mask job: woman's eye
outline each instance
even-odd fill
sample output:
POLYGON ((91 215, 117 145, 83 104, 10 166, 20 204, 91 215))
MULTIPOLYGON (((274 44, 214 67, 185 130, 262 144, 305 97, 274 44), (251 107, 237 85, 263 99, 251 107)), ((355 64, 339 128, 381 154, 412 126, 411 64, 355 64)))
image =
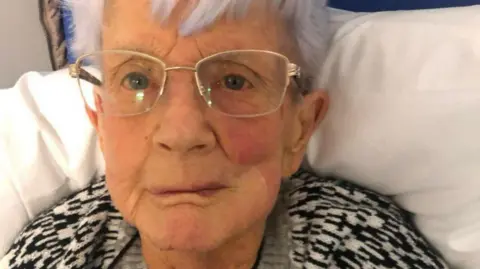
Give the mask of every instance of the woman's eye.
POLYGON ((122 82, 122 85, 128 89, 136 91, 144 90, 148 89, 150 85, 150 81, 148 77, 145 75, 141 73, 133 72, 134 73, 130 73, 125 76, 122 82))
POLYGON ((250 82, 249 82, 243 77, 239 75, 228 75, 223 78, 223 82, 222 83, 224 87, 231 90, 238 91, 244 89, 244 87, 250 88, 251 86, 250 82))

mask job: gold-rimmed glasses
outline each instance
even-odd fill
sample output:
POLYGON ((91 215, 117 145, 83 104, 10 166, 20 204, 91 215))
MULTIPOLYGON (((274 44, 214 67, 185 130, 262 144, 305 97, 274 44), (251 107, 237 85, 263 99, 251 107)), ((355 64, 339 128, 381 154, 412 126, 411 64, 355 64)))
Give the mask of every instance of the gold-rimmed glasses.
POLYGON ((194 67, 184 66, 169 66, 160 59, 141 52, 125 50, 105 50, 84 55, 77 59, 76 63, 70 66, 70 75, 78 79, 79 86, 86 104, 93 110, 100 104, 102 113, 119 116, 129 116, 141 114, 150 111, 164 93, 169 71, 180 70, 194 71, 198 90, 208 106, 222 113, 235 117, 253 117, 265 115, 276 111, 283 103, 291 78, 298 79, 301 75, 301 70, 297 65, 290 62, 287 57, 275 52, 263 50, 237 50, 222 52, 209 56, 198 61, 194 67))

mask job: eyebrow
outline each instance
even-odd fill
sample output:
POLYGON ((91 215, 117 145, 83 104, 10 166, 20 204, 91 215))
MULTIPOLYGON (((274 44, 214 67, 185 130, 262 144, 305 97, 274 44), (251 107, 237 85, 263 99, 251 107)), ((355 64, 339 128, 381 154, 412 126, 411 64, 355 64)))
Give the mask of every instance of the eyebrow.
POLYGON ((147 48, 145 48, 134 46, 123 46, 121 47, 115 48, 112 50, 121 50, 132 51, 141 53, 149 55, 154 57, 158 57, 157 54, 159 53, 147 48))

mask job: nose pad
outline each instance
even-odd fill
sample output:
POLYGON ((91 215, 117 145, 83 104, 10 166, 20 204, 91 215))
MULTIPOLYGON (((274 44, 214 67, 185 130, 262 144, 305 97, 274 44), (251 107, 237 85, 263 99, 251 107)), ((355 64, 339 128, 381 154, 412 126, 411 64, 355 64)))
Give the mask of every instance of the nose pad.
POLYGON ((210 87, 207 89, 203 86, 200 87, 200 92, 202 96, 205 100, 206 101, 208 106, 212 108, 213 102, 211 98, 211 91, 212 91, 210 87))

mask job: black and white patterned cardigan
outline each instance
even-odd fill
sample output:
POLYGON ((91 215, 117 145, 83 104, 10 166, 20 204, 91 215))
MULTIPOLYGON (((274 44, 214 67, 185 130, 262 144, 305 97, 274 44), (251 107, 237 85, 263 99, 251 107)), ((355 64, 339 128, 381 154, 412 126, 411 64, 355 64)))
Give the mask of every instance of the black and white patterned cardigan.
MULTIPOLYGON (((276 207, 270 217, 265 235, 264 246, 259 261, 258 269, 288 269, 293 268, 324 269, 441 269, 448 268, 443 260, 417 232, 408 220, 408 216, 390 200, 377 194, 341 180, 329 178, 321 178, 305 171, 301 170, 283 185, 276 207)), ((120 214, 114 207, 105 185, 105 181, 102 177, 91 184, 88 188, 73 195, 42 214, 24 229, 7 254, 6 258, 9 262, 9 268, 15 269, 42 268, 120 268, 115 265, 126 253, 138 231, 124 222, 120 214)))

